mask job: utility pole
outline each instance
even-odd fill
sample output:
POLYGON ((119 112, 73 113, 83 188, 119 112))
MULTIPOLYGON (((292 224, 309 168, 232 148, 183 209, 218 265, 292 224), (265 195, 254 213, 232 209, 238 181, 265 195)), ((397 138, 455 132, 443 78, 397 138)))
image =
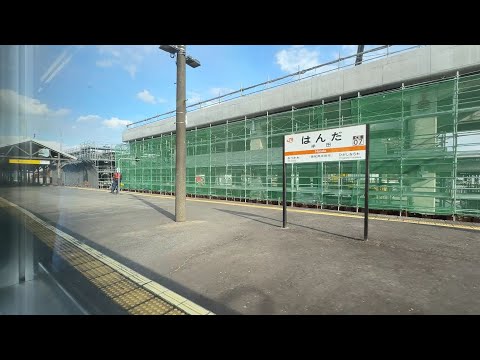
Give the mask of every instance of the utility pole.
POLYGON ((200 66, 200 62, 192 57, 186 55, 186 45, 161 45, 160 49, 170 53, 173 58, 176 54, 177 62, 176 103, 176 167, 175 172, 176 176, 175 181, 175 222, 186 222, 186 64, 194 68, 200 66))
POLYGON ((58 187, 61 183, 60 178, 60 154, 61 153, 57 152, 57 185, 58 187))
POLYGON ((175 214, 176 222, 182 222, 186 221, 186 123, 185 125, 186 114, 186 45, 178 45, 177 62, 177 78, 176 111, 176 168, 175 191, 175 214))

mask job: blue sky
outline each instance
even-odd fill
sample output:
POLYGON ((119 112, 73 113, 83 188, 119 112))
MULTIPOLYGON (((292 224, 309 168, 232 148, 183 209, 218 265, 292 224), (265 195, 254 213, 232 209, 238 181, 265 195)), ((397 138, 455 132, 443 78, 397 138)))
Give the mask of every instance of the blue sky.
MULTIPOLYGON (((175 109, 175 94, 176 68, 175 61, 166 53, 158 49, 158 45, 106 46, 34 46, 34 70, 28 92, 18 93, 16 89, 0 87, 0 99, 4 105, 17 96, 21 98, 27 120, 26 136, 35 136, 40 139, 62 143, 63 149, 88 141, 106 144, 121 144, 121 136, 126 124, 175 109)), ((194 69, 187 67, 187 105, 248 86, 290 73, 354 53, 358 45, 322 45, 318 46, 266 45, 243 46, 235 45, 187 45, 187 53, 200 60, 201 66, 194 69)), ((393 49, 401 49, 409 46, 397 46, 393 49)), ((367 45, 367 49, 377 46, 367 45)))

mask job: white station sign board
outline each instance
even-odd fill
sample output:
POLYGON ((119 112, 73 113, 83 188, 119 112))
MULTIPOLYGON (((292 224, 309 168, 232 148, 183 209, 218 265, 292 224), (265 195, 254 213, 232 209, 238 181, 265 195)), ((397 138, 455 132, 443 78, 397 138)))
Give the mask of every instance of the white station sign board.
POLYGON ((285 163, 302 163, 317 162, 340 161, 365 160, 366 156, 366 125, 355 126, 301 133, 290 135, 285 135, 284 142, 285 140, 285 163))

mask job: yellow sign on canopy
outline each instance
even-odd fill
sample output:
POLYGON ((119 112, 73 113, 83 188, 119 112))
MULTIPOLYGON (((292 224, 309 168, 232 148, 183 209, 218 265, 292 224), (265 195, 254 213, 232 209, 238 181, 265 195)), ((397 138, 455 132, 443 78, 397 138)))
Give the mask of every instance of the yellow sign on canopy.
POLYGON ((12 164, 25 164, 42 165, 46 165, 50 164, 50 161, 46 160, 25 159, 9 159, 9 163, 12 164))

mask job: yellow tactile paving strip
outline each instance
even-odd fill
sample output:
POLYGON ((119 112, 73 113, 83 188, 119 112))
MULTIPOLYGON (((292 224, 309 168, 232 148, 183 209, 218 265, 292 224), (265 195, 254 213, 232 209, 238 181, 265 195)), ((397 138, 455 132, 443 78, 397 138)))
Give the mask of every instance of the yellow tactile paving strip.
POLYGON ((147 301, 144 303, 130 310, 130 313, 137 315, 141 315, 145 314, 152 315, 163 315, 168 313, 174 310, 174 307, 162 300, 156 298, 147 301))
MULTIPOLYGON (((460 229, 480 231, 480 225, 467 225, 464 223, 459 224, 443 222, 442 220, 425 221, 421 219, 417 220, 415 218, 399 217, 391 217, 377 216, 370 214, 369 216, 369 220, 381 221, 400 222, 423 225, 444 227, 456 229, 460 229)), ((255 208, 259 208, 277 211, 282 211, 282 206, 264 205, 259 205, 233 202, 229 201, 221 200, 197 199, 187 197, 185 200, 195 202, 202 202, 226 205, 231 206, 237 206, 255 208)), ((364 215, 358 215, 353 213, 331 212, 320 210, 313 210, 293 208, 288 207, 288 212, 308 213, 309 214, 342 217, 359 218, 363 219, 364 215)), ((176 197, 168 195, 152 194, 137 192, 125 192, 132 195, 141 196, 173 199, 176 197)), ((73 189, 105 192, 106 190, 74 187, 67 187, 73 189)))
POLYGON ((97 268, 82 272, 88 279, 96 278, 100 276, 102 276, 114 271, 111 267, 103 265, 102 266, 97 268))
POLYGON ((0 207, 4 208, 11 214, 16 217, 38 238, 46 245, 58 254, 105 294, 129 313, 135 315, 212 315, 214 314, 157 283, 149 279, 82 243, 76 239, 40 219, 28 211, 0 197, 0 207))
POLYGON ((103 263, 97 260, 93 260, 91 261, 84 262, 80 263, 77 263, 77 264, 73 266, 80 271, 86 271, 97 268, 98 267, 103 265, 103 263))
POLYGON ((108 286, 116 283, 120 281, 124 280, 124 277, 118 273, 114 272, 95 278, 96 279, 91 279, 91 282, 95 285, 100 288, 108 286))
POLYGON ((185 313, 177 309, 174 309, 169 312, 164 315, 186 315, 185 313))
POLYGON ((124 308, 128 310, 145 302, 153 298, 153 294, 145 290, 140 288, 136 288, 116 297, 112 297, 112 299, 124 308))
POLYGON ((121 281, 113 283, 114 284, 109 285, 102 289, 109 297, 114 298, 124 294, 133 290, 137 289, 138 287, 136 284, 129 280, 121 280, 121 281))

